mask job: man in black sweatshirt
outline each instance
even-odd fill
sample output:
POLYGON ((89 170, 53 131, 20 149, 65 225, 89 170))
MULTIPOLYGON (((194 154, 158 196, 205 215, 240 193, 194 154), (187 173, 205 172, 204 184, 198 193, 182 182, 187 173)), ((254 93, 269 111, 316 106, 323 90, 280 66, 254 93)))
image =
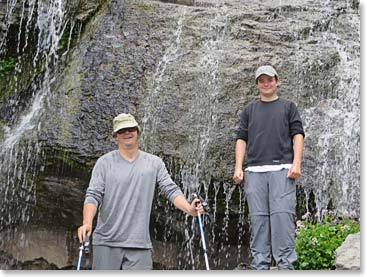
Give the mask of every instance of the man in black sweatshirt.
POLYGON ((266 270, 270 268, 272 253, 279 269, 293 269, 293 264, 297 259, 295 251, 295 226, 294 221, 296 202, 296 189, 294 181, 301 176, 301 166, 304 144, 304 133, 301 119, 294 103, 279 97, 276 92, 279 84, 278 74, 272 66, 266 65, 258 68, 255 75, 256 84, 260 94, 260 98, 249 103, 241 113, 235 150, 235 170, 233 178, 236 183, 244 183, 251 219, 251 251, 253 258, 251 265, 253 269, 266 270), (244 175, 243 168, 243 162, 247 152, 247 156, 244 175))

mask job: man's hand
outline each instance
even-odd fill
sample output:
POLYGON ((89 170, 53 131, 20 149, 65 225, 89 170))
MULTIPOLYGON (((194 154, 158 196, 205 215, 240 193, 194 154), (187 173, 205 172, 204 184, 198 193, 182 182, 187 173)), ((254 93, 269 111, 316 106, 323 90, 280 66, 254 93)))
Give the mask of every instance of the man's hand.
POLYGON ((204 209, 199 199, 198 198, 192 199, 194 200, 190 204, 184 195, 179 195, 174 199, 173 203, 175 207, 192 216, 197 216, 199 211, 199 213, 204 213, 204 209))
POLYGON ((92 227, 93 219, 97 211, 97 207, 95 204, 91 203, 88 203, 84 205, 83 210, 83 225, 78 228, 78 236, 80 243, 83 243, 85 241, 86 233, 90 238, 92 231, 92 227))
POLYGON ((298 163, 293 163, 290 169, 289 169, 287 177, 291 179, 296 179, 300 177, 301 175, 301 165, 298 163))
POLYGON ((241 169, 237 170, 235 170, 233 177, 233 179, 236 184, 241 184, 239 183, 243 182, 244 178, 243 170, 241 169))
POLYGON ((78 229, 78 234, 79 242, 82 243, 85 241, 86 235, 91 236, 92 229, 92 225, 90 224, 85 224, 81 226, 78 229))
POLYGON ((191 203, 191 210, 190 214, 193 216, 197 216, 199 214, 197 213, 204 214, 205 212, 205 211, 202 205, 200 200, 197 198, 195 198, 191 203))

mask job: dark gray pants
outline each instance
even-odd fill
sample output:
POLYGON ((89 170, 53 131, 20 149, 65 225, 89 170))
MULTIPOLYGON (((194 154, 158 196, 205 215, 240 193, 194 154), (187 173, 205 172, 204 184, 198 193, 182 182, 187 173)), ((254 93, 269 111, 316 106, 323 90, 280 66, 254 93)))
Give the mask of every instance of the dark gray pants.
POLYGON ((251 241, 250 246, 253 259, 251 265, 254 269, 266 270, 270 268, 272 253, 279 269, 293 269, 292 263, 296 261, 295 242, 295 226, 294 221, 296 201, 296 187, 293 179, 287 178, 288 168, 278 171, 259 173, 246 171, 245 176, 245 190, 251 218, 251 241))
POLYGON ((95 270, 152 270, 152 250, 150 249, 129 248, 113 247, 104 246, 98 245, 93 245, 93 262, 92 269, 95 270))

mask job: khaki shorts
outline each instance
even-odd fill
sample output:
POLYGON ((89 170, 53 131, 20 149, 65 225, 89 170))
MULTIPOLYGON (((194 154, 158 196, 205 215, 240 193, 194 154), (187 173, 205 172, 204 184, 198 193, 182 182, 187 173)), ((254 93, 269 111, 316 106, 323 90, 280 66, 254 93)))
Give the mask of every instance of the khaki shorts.
POLYGON ((129 248, 115 247, 104 246, 98 245, 93 245, 93 262, 92 269, 95 270, 152 270, 152 250, 150 249, 129 248))

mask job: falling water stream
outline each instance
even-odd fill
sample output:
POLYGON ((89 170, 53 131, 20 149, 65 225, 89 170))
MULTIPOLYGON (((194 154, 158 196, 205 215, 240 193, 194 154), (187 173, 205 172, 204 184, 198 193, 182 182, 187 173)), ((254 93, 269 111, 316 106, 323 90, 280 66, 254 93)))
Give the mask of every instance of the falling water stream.
MULTIPOLYGON (((22 54, 29 49, 27 48, 30 23, 34 16, 37 16, 38 40, 36 51, 33 61, 34 67, 41 58, 45 63, 44 75, 39 84, 34 84, 31 93, 30 105, 26 106, 13 126, 6 126, 4 139, 1 145, 1 159, 0 168, 3 176, 8 176, 2 181, 1 190, 5 195, 2 207, 1 226, 17 223, 26 223, 29 219, 32 207, 35 203, 33 181, 40 147, 37 137, 37 128, 39 128, 40 121, 39 121, 46 99, 50 93, 50 86, 52 82, 50 78, 50 71, 56 64, 58 46, 65 27, 65 9, 63 0, 56 0, 54 1, 28 1, 28 13, 24 8, 27 1, 23 1, 21 15, 20 26, 26 21, 26 33, 22 35, 23 28, 19 28, 17 49, 17 53, 19 58, 16 67, 17 71, 21 72, 22 54), (20 51, 20 36, 25 37, 24 45, 20 51), (36 2, 38 7, 37 13, 34 12, 36 2), (24 201, 25 205, 17 204, 24 201)), ((12 1, 9 6, 8 17, 11 17, 17 1, 12 1)))
POLYGON ((170 65, 178 60, 180 56, 180 49, 182 29, 184 23, 186 11, 184 8, 182 12, 179 16, 179 19, 177 23, 177 29, 173 37, 173 41, 167 49, 164 54, 156 69, 155 73, 152 78, 152 86, 148 93, 148 95, 144 104, 144 116, 142 120, 142 127, 144 131, 141 137, 141 144, 144 145, 146 150, 154 152, 153 147, 154 149, 155 142, 150 141, 154 138, 157 130, 157 121, 159 121, 161 103, 163 100, 164 94, 163 96, 161 92, 162 88, 167 81, 167 77, 165 74, 167 69, 170 65))
MULTIPOLYGON (((239 51, 253 43, 254 37, 266 41, 265 35, 253 32, 261 22, 283 16, 282 11, 292 10, 291 5, 279 1, 279 8, 265 14, 266 20, 256 13, 241 13, 234 7, 242 1, 217 1, 213 3, 204 1, 193 1, 192 7, 184 5, 175 6, 175 13, 168 13, 164 23, 170 26, 170 32, 162 43, 162 55, 158 57, 153 70, 145 77, 141 101, 137 106, 136 112, 143 131, 140 141, 141 149, 162 157, 172 177, 190 201, 194 192, 199 193, 209 203, 213 219, 205 218, 205 230, 211 269, 232 269, 241 264, 249 262, 249 224, 247 206, 242 188, 227 180, 222 180, 215 163, 221 163, 221 157, 212 157, 218 142, 231 143, 230 134, 217 131, 230 123, 223 124, 223 113, 231 114, 226 102, 247 76, 238 78, 238 86, 225 86, 228 76, 238 77, 234 73, 242 62, 246 68, 248 60, 232 61, 234 71, 224 72, 229 59, 230 44, 240 37, 242 41, 239 51), (166 141, 166 133, 175 132, 178 141, 166 141), (233 24, 243 16, 244 23, 234 28, 233 24), (180 82, 194 83, 186 88, 180 88, 180 82), (194 63, 187 58, 194 56, 194 63), (172 114, 182 114, 178 118, 172 114)), ((313 198, 318 213, 331 206, 359 218, 360 153, 359 38, 353 44, 348 34, 336 32, 334 17, 344 15, 346 24, 359 31, 359 19, 348 15, 351 8, 348 4, 341 9, 334 8, 331 2, 320 3, 323 17, 303 29, 311 31, 298 31, 295 25, 288 48, 298 52, 295 63, 295 101, 306 99, 299 107, 306 134, 303 177, 299 182, 308 209, 313 198), (333 68, 334 78, 326 77, 324 86, 318 83, 320 76, 314 72, 329 72, 329 67, 333 68), (331 49, 333 59, 325 61, 322 56, 326 49, 331 49), (309 57, 319 57, 318 65, 309 57), (299 37, 308 35, 306 42, 299 37), (312 50, 312 55, 305 52, 312 50)), ((0 251, 11 248, 6 242, 10 230, 15 238, 18 226, 27 226, 37 205, 36 192, 36 180, 43 162, 43 145, 39 138, 43 122, 42 118, 52 95, 52 88, 57 79, 54 73, 72 48, 72 35, 81 31, 81 27, 69 13, 66 0, 8 0, 4 22, 4 31, 0 40, 0 57, 7 54, 11 30, 18 15, 19 26, 14 45, 17 58, 14 72, 15 92, 21 88, 22 77, 27 63, 32 65, 30 73, 34 78, 26 93, 21 94, 25 99, 10 96, 9 110, 13 111, 3 127, 4 135, 0 143, 0 251), (66 47, 60 51, 61 40, 66 40, 66 47)), ((157 193, 152 210, 151 231, 154 248, 154 260, 156 269, 182 269, 193 270, 205 268, 199 231, 196 220, 178 211, 165 199, 157 193)), ((155 11, 144 0, 136 5, 145 11, 155 11)), ((123 27, 119 28, 118 22, 111 22, 116 28, 110 32, 121 32, 120 40, 124 41, 123 27)), ((27 235, 18 235, 22 240, 18 245, 28 246, 27 235)), ((254 52, 255 60, 260 63, 264 58, 254 52)), ((116 49, 126 47, 118 40, 116 49)), ((266 45, 262 49, 264 56, 268 54, 266 45)), ((118 4, 125 1, 111 1, 118 4)), ((253 93, 249 88, 246 93, 253 93)))
MULTIPOLYGON (((328 31, 322 33, 316 47, 320 51, 326 47, 335 50, 335 60, 339 60, 334 77, 327 77, 323 80, 327 85, 325 90, 321 91, 323 96, 317 105, 303 111, 305 129, 307 136, 305 141, 306 147, 304 161, 314 161, 313 166, 307 167, 301 182, 307 194, 314 191, 317 214, 328 208, 337 208, 352 217, 359 217, 360 160, 360 74, 359 37, 353 41, 345 39, 346 33, 340 33, 335 32, 334 10, 327 1, 323 6, 326 16, 319 21, 323 23, 328 22, 328 31)), ((345 15, 345 22, 354 30, 359 30, 359 19, 345 15)), ((320 57, 319 64, 321 69, 325 64, 320 57)), ((317 34, 311 34, 310 40, 314 39, 317 34)), ((312 83, 312 79, 305 82, 312 83)), ((351 8, 348 4, 346 10, 351 8)))
MULTIPOLYGON (((188 115, 185 119, 189 125, 188 147, 181 160, 175 163, 167 159, 166 163, 171 174, 179 172, 175 179, 189 200, 194 192, 199 193, 203 198, 208 199, 210 193, 214 193, 215 197, 213 201, 217 201, 217 196, 220 189, 224 202, 224 217, 222 222, 213 223, 207 222, 206 229, 210 252, 213 259, 212 264, 213 268, 230 268, 247 259, 243 247, 243 236, 245 232, 243 228, 244 212, 244 203, 240 200, 238 208, 240 216, 236 224, 239 228, 237 245, 233 251, 229 250, 230 245, 228 238, 230 201, 234 190, 238 191, 242 199, 242 192, 240 188, 229 183, 211 182, 212 166, 209 154, 210 146, 216 137, 217 121, 221 112, 220 95, 224 93, 221 88, 221 78, 220 65, 224 57, 223 50, 227 41, 228 21, 226 6, 218 2, 213 8, 212 17, 202 31, 203 36, 205 41, 197 54, 200 57, 197 62, 196 87, 191 91, 188 115), (220 244, 218 244, 218 230, 220 234, 220 244)), ((162 126, 165 116, 171 105, 166 99, 173 96, 171 91, 164 88, 171 79, 180 77, 174 77, 174 68, 180 66, 182 60, 189 51, 181 43, 181 39, 187 27, 184 23, 188 20, 187 11, 184 7, 178 17, 177 28, 170 44, 159 62, 155 73, 152 79, 153 84, 147 95, 143 111, 141 144, 144 150, 160 155, 160 147, 164 147, 160 138, 158 126, 162 126)), ((177 256, 172 257, 169 245, 173 243, 171 237, 177 233, 177 224, 174 215, 164 219, 164 229, 157 227, 153 229, 153 237, 157 237, 165 242, 165 248, 160 253, 167 264, 187 269, 203 269, 204 265, 200 250, 199 235, 197 229, 197 222, 191 218, 186 217, 183 223, 186 229, 184 233, 183 248, 177 256)), ((159 213, 162 208, 171 206, 168 202, 159 198, 153 208, 158 214, 153 220, 153 226, 161 226, 164 216, 159 213)), ((213 208, 213 218, 216 219, 216 203, 210 203, 213 208)), ((166 124, 174 126, 174 121, 166 124)))
MULTIPOLYGON (((20 106, 24 107, 15 114, 9 124, 3 126, 4 134, 0 146, 0 195, 1 199, 0 210, 0 249, 7 249, 22 246, 27 248, 28 238, 22 230, 22 226, 26 226, 32 217, 34 209, 37 204, 35 182, 42 164, 42 144, 38 137, 42 124, 40 120, 51 93, 51 87, 54 81, 53 72, 59 65, 60 44, 67 27, 70 26, 67 48, 63 50, 63 56, 69 50, 72 32, 75 25, 71 19, 66 17, 67 9, 65 0, 30 0, 19 1, 7 1, 7 11, 5 19, 6 25, 5 33, 1 40, 0 53, 6 56, 7 44, 9 30, 16 16, 20 16, 16 47, 17 59, 13 77, 15 94, 21 85, 21 74, 24 74, 24 70, 28 70, 27 63, 33 65, 27 74, 37 76, 27 90, 27 94, 21 94, 28 99, 13 98, 9 104, 16 109, 20 106), (7 244, 6 240, 16 239, 16 245, 7 244), (35 37, 36 33, 36 42, 30 42, 31 38, 35 37), (43 72, 37 72, 41 67, 43 72)), ((27 251, 19 251, 17 255, 13 255, 11 259, 18 259, 27 251)))

